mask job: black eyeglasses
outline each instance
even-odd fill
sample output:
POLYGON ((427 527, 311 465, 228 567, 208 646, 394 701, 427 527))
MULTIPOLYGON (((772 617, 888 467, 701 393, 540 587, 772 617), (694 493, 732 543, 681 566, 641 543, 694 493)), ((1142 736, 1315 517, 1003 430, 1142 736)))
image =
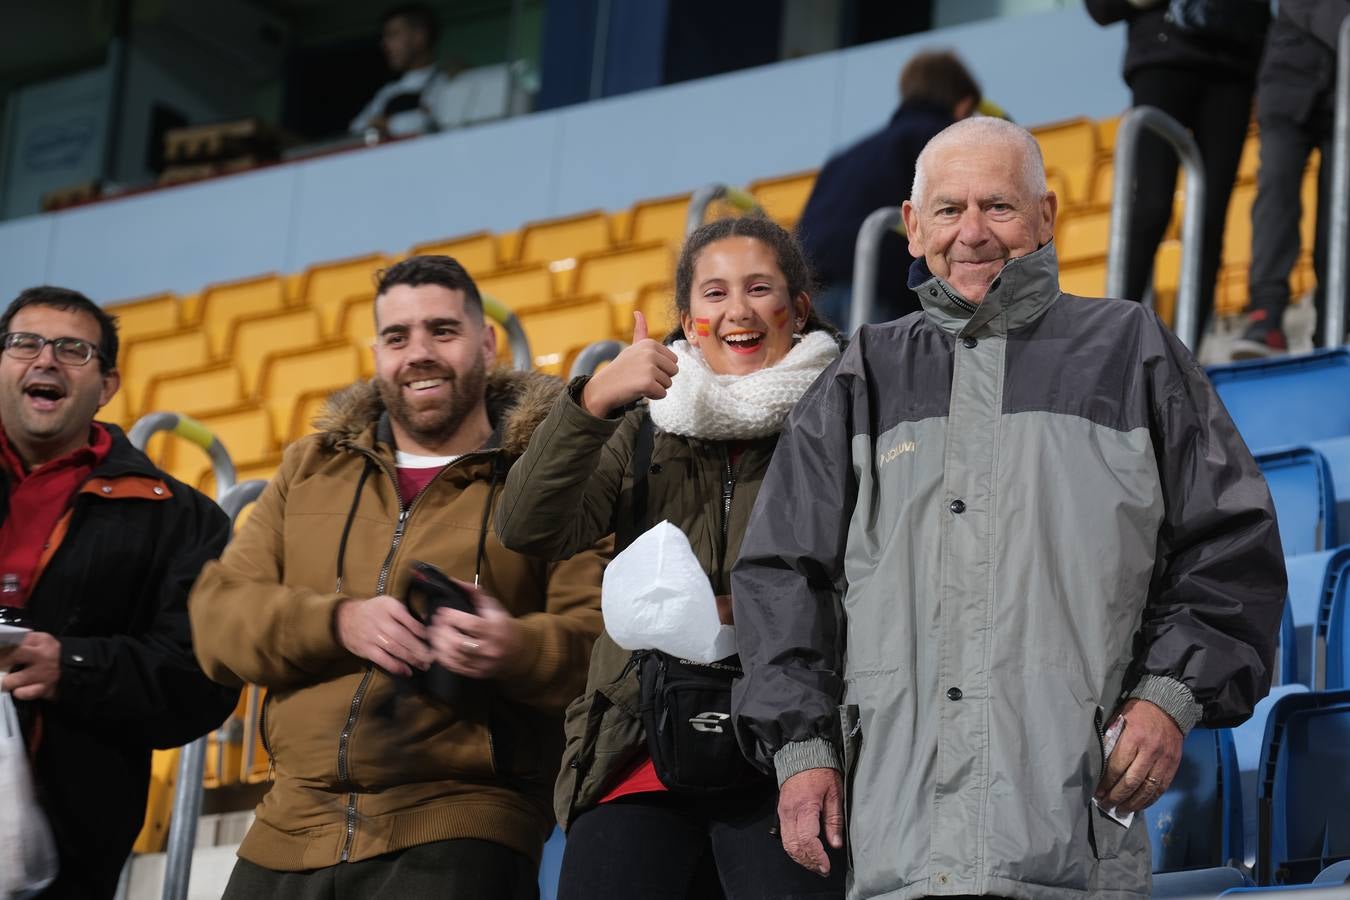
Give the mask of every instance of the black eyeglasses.
POLYGON ((44 346, 49 344, 53 347, 55 359, 61 363, 73 366, 84 366, 96 355, 102 360, 101 355, 94 345, 82 339, 70 337, 47 338, 37 334, 21 332, 8 332, 0 340, 0 349, 17 360, 32 360, 39 356, 44 346))

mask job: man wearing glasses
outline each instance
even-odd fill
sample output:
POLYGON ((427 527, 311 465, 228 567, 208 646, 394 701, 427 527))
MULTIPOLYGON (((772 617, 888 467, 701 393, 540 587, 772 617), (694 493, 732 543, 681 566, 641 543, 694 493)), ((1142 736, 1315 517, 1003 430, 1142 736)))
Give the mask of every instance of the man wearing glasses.
POLYGON ((0 688, 18 700, 40 802, 52 826, 60 857, 60 874, 42 898, 108 898, 114 895, 119 874, 143 820, 152 748, 179 746, 218 725, 234 708, 238 693, 208 681, 194 659, 186 608, 186 596, 202 565, 219 554, 228 537, 229 520, 212 501, 157 469, 116 427, 93 420, 119 387, 115 320, 81 293, 53 287, 37 287, 22 292, 0 316, 0 617, 32 629, 0 665, 0 688))

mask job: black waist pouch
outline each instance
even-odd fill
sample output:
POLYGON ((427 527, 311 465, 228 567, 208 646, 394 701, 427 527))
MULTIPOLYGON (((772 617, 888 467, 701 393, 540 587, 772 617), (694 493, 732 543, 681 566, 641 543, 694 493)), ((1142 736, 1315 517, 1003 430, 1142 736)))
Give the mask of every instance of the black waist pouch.
POLYGON ((714 795, 764 786, 768 776, 754 768, 743 756, 731 724, 731 690, 734 680, 742 674, 737 656, 710 665, 683 660, 655 650, 636 652, 641 690, 641 713, 649 750, 658 779, 674 793, 714 795))

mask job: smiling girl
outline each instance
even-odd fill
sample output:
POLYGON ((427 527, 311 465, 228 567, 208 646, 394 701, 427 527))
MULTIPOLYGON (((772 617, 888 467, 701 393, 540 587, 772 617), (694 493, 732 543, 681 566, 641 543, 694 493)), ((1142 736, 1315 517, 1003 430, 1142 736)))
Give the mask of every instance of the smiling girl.
MULTIPOLYGON (((644 431, 650 436, 650 461, 640 478, 650 524, 667 519, 683 531, 718 597, 723 622, 730 622, 730 575, 759 487, 786 416, 814 379, 839 353, 837 338, 811 311, 808 265, 793 237, 766 218, 748 217, 710 222, 689 236, 676 267, 675 303, 680 327, 663 343, 648 337, 642 314, 635 314, 634 343, 592 378, 575 380, 561 397, 508 478, 495 523, 503 544, 523 552, 561 560, 615 531, 616 523, 634 509, 634 449, 644 431)), ((711 797, 668 790, 654 770, 639 715, 638 665, 605 633, 594 646, 586 693, 572 704, 565 719, 567 746, 555 796, 555 811, 568 834, 558 898, 843 897, 844 864, 835 850, 827 879, 798 866, 784 853, 775 828, 776 789, 773 777, 740 767, 726 774, 734 790, 711 797)))

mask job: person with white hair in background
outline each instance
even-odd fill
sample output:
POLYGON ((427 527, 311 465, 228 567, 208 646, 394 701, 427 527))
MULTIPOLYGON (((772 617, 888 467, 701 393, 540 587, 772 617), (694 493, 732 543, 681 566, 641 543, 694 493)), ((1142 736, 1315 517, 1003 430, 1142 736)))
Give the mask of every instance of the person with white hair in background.
POLYGON ((982 116, 958 122, 937 135, 920 154, 912 197, 903 208, 914 263, 908 279, 925 308, 891 323, 864 326, 788 417, 732 574, 733 606, 744 673, 734 691, 732 716, 743 750, 781 782, 778 812, 784 849, 803 865, 820 872, 828 863, 824 843, 849 846, 849 897, 1144 898, 1150 890, 1149 838, 1141 812, 1169 788, 1189 728, 1241 723, 1267 690, 1287 582, 1271 498, 1259 471, 1203 371, 1154 313, 1137 303, 1077 297, 1060 291, 1052 232, 1057 208, 1034 137, 1014 124, 982 116))

